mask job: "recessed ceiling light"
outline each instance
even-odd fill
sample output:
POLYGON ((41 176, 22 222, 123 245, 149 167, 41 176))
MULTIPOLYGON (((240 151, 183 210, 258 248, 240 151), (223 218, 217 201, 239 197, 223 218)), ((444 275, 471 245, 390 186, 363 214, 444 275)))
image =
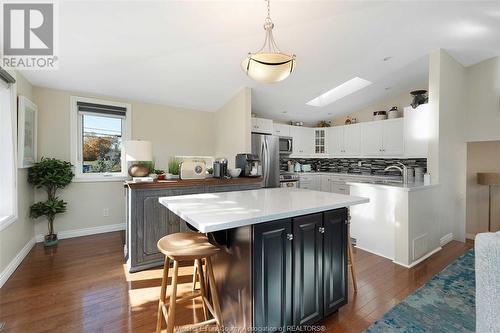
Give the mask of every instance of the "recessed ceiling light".
POLYGON ((393 58, 390 56, 383 58, 383 60, 384 62, 389 60, 393 58))
POLYGON ((372 84, 373 83, 369 81, 358 77, 355 77, 328 91, 313 99, 306 103, 308 105, 318 107, 322 107, 342 98, 357 91, 362 89, 372 84))

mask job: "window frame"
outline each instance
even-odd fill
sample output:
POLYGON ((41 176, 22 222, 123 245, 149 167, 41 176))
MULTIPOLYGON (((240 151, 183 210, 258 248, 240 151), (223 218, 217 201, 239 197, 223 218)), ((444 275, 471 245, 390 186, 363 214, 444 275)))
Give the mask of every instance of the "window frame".
MULTIPOLYGON (((11 109, 10 116, 11 114, 12 136, 12 179, 12 185, 11 189, 2 189, 0 191, 7 193, 10 192, 12 196, 12 215, 0 216, 0 231, 2 231, 13 223, 18 220, 18 179, 17 146, 17 82, 10 84, 9 89, 10 89, 11 109)), ((10 75, 16 79, 16 73, 12 71, 8 70, 7 71, 10 75)), ((0 145, 0 149, 2 148, 0 145)))
MULTIPOLYGON (((75 175, 74 182, 99 182, 106 181, 110 182, 117 181, 123 181, 128 178, 127 165, 125 151, 124 152, 125 141, 130 140, 132 136, 132 108, 131 104, 99 99, 76 96, 71 96, 71 112, 70 123, 71 137, 71 162, 73 165, 75 175), (122 124, 121 171, 120 173, 96 173, 88 174, 82 172, 82 159, 81 148, 83 144, 81 134, 82 128, 79 119, 77 102, 93 103, 105 105, 122 107, 126 109, 125 121, 122 124)), ((106 117, 110 117, 108 114, 106 117)))

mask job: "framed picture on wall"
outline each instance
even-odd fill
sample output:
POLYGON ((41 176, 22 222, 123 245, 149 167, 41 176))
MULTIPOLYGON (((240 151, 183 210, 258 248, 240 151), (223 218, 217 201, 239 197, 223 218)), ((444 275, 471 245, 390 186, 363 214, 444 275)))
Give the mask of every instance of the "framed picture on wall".
POLYGON ((18 101, 18 168, 27 168, 31 166, 36 162, 37 152, 37 118, 38 108, 34 103, 24 96, 19 96, 18 101))

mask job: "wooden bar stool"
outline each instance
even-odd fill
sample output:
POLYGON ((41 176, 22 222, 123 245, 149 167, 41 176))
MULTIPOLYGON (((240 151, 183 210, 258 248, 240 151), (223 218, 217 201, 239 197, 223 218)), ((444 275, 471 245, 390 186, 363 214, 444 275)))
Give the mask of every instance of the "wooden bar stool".
POLYGON ((162 283, 160 294, 156 333, 161 332, 162 317, 167 324, 167 333, 174 333, 176 304, 190 300, 198 297, 202 298, 203 311, 205 316, 205 321, 189 325, 179 327, 179 329, 186 330, 190 330, 211 324, 215 324, 220 332, 222 328, 222 317, 216 288, 211 259, 211 257, 219 251, 219 248, 210 243, 204 234, 188 232, 182 232, 169 235, 160 239, 157 244, 158 249, 165 255, 162 283), (193 261, 196 268, 195 272, 199 278, 200 290, 192 291, 191 295, 179 298, 177 297, 178 269, 180 261, 193 261), (173 269, 171 289, 168 309, 166 305, 166 296, 169 272, 170 260, 173 260, 173 269), (205 263, 207 279, 210 287, 210 303, 207 293, 207 287, 205 283, 204 272, 202 266, 202 259, 205 263), (208 320, 208 311, 214 317, 208 320))

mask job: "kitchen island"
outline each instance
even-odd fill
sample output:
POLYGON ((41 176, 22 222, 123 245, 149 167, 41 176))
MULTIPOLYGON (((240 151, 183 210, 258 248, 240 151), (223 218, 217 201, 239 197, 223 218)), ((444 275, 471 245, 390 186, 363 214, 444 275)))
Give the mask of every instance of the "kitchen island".
POLYGON ((258 328, 265 331, 278 331, 285 327, 311 325, 337 310, 347 302, 347 233, 348 207, 368 202, 366 198, 294 188, 267 188, 256 190, 201 194, 160 198, 159 202, 201 232, 205 232, 224 249, 213 258, 215 276, 225 327, 239 329, 258 328))
POLYGON ((158 198, 162 197, 201 193, 211 193, 257 189, 262 187, 262 177, 222 179, 212 177, 203 179, 178 179, 150 182, 124 182, 126 201, 126 234, 124 251, 128 270, 134 272, 162 265, 164 258, 157 248, 157 243, 160 238, 171 233, 188 230, 187 224, 176 215, 167 210, 159 203, 158 198))

